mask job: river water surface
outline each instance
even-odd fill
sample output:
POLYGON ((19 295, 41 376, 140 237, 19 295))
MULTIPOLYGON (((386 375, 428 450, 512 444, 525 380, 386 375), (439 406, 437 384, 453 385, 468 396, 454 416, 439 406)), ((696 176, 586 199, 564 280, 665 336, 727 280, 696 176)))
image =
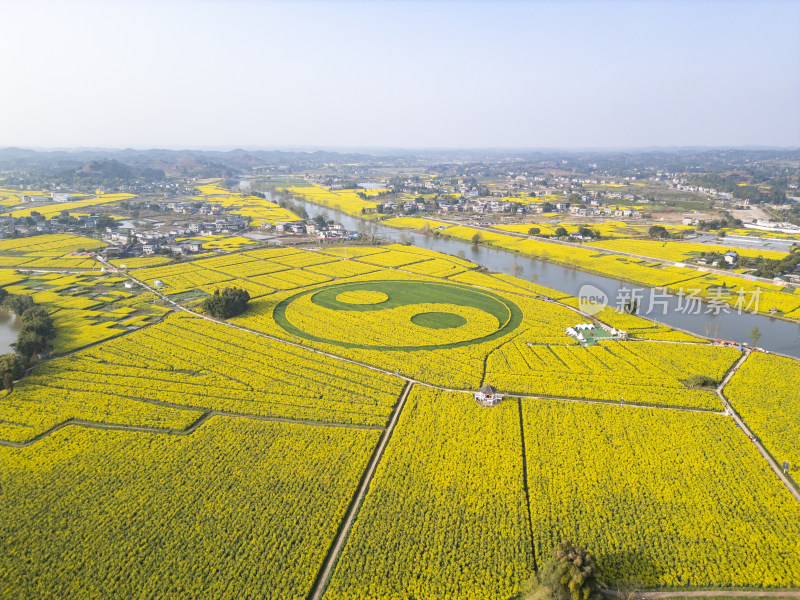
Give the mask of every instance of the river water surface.
POLYGON ((21 326, 21 322, 14 313, 2 310, 0 310, 0 354, 5 354, 12 351, 11 344, 16 341, 21 326))

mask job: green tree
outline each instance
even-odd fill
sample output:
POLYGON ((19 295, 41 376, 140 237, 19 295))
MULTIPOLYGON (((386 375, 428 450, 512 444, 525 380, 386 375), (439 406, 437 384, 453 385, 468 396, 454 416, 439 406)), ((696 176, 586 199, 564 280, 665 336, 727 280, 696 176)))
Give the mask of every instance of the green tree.
POLYGON ((528 234, 531 235, 538 235, 541 231, 541 229, 537 227, 532 227, 528 230, 528 234))
POLYGON ((558 237, 567 237, 568 233, 566 229, 563 227, 558 227, 555 231, 555 235, 558 237))
POLYGON ((25 311, 34 306, 34 299, 29 295, 8 295, 4 302, 4 307, 18 316, 22 317, 25 311))
POLYGON ((580 546, 576 547, 569 541, 565 540, 558 544, 553 551, 552 555, 543 567, 540 574, 542 587, 548 591, 550 596, 554 600, 599 600, 601 596, 601 590, 604 586, 599 568, 596 563, 593 555, 580 546))
POLYGON ((41 354, 45 352, 49 349, 49 341, 45 337, 40 335, 33 331, 26 331, 20 333, 16 341, 12 345, 17 353, 27 361, 36 354, 41 354))
POLYGON ((482 241, 483 237, 483 236, 482 232, 478 231, 472 236, 471 240, 473 245, 477 245, 482 241))
POLYGON ((712 378, 705 375, 697 374, 692 374, 686 381, 687 386, 691 388, 706 387, 712 387, 716 385, 716 381, 712 378))
POLYGON ((314 217, 313 221, 318 229, 322 229, 327 227, 327 221, 325 216, 321 214, 320 214, 315 217, 314 217))
POLYGON ((223 289, 221 294, 219 288, 215 289, 214 295, 204 300, 201 304, 201 309, 206 313, 216 318, 225 319, 241 314, 245 310, 250 297, 248 291, 238 288, 232 288, 228 287, 223 289))
POLYGON ((9 353, 4 355, 0 356, 0 373, 2 376, 9 375, 12 380, 18 379, 24 374, 25 365, 22 359, 14 353, 9 353))
POLYGON ((669 238, 669 233, 666 228, 660 225, 654 225, 649 228, 648 233, 650 237, 657 238, 669 238))
POLYGON ((50 340, 54 338, 56 334, 55 325, 47 310, 40 306, 33 306, 25 311, 22 317, 22 325, 21 332, 32 332, 46 339, 50 340))

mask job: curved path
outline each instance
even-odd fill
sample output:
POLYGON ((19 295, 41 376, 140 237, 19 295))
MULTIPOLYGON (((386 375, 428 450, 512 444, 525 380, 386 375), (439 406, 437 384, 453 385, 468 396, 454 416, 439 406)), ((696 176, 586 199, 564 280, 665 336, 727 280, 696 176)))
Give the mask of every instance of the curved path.
MULTIPOLYGON (((194 422, 184 429, 164 428, 149 426, 130 425, 98 422, 82 419, 70 418, 60 423, 24 442, 16 442, 4 440, 0 440, 0 446, 16 448, 25 448, 67 426, 76 426, 97 429, 142 432, 161 434, 186 436, 191 434, 213 416, 222 416, 232 418, 240 418, 259 421, 287 423, 311 426, 349 428, 384 431, 384 427, 369 425, 325 422, 279 417, 273 417, 257 415, 250 415, 219 410, 211 410, 205 412, 194 422)), ((182 409, 192 410, 192 408, 179 405, 174 405, 182 409)))

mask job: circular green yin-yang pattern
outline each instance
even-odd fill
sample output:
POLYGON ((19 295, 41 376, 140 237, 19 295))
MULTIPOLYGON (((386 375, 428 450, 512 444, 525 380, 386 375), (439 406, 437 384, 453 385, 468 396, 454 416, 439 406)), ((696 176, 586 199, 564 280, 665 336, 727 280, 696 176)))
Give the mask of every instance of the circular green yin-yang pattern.
MULTIPOLYGON (((450 283, 417 281, 387 280, 378 281, 342 283, 300 292, 281 301, 274 308, 273 317, 277 324, 289 333, 305 339, 350 348, 409 351, 452 348, 461 347, 496 339, 509 333, 518 327, 522 320, 522 312, 517 305, 507 299, 488 291, 450 283), (465 341, 432 345, 406 346, 392 344, 390 328, 387 328, 386 345, 360 344, 325 338, 310 331, 303 330, 291 323, 286 314, 288 308, 295 300, 311 294, 311 302, 321 307, 337 311, 377 311, 417 304, 447 304, 475 308, 485 311, 498 319, 499 327, 494 331, 465 341), (385 301, 373 304, 355 304, 338 301, 337 297, 346 291, 367 291, 384 293, 388 297, 385 301)), ((443 307, 444 316, 429 311, 415 316, 412 320, 418 326, 444 329, 461 325, 462 316, 450 313, 443 307)))

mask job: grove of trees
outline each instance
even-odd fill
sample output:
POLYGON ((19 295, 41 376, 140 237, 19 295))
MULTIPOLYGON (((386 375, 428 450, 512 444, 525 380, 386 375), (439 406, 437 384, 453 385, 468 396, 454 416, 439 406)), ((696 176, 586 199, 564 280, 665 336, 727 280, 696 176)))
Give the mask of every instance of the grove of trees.
POLYGON ((225 319, 241 314, 246 309, 247 303, 250 299, 249 293, 245 290, 238 288, 231 288, 229 287, 222 290, 216 289, 213 295, 202 302, 201 309, 206 313, 216 318, 225 319))

